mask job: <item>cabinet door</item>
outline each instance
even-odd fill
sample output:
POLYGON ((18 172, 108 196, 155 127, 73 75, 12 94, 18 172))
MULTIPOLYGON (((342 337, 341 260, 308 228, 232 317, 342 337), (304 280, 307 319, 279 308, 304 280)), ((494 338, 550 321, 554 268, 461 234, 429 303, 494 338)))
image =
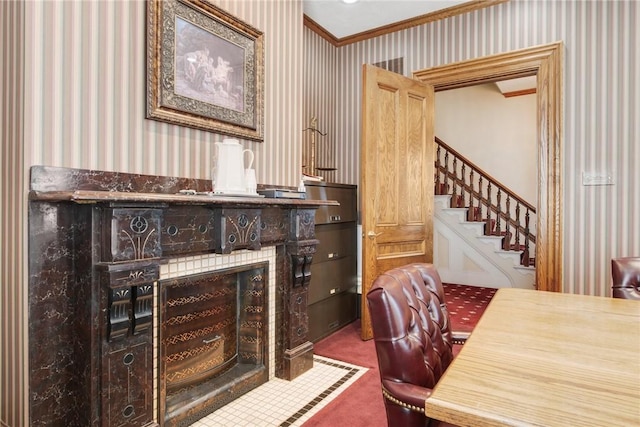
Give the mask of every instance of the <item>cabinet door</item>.
POLYGON ((335 200, 341 205, 337 206, 320 206, 316 212, 316 224, 326 224, 342 222, 353 222, 357 221, 357 197, 355 187, 308 186, 307 191, 307 195, 309 199, 320 200, 335 200))
POLYGON ((331 262, 317 263, 313 263, 311 267, 311 282, 309 288, 309 303, 312 304, 323 299, 331 297, 352 287, 356 284, 356 277, 357 261, 355 257, 344 257, 331 262))
POLYGON ((356 291, 356 286, 347 291, 328 299, 316 303, 309 306, 308 310, 309 320, 309 330, 308 337, 312 342, 316 342, 342 327, 354 321, 357 317, 357 313, 356 309, 359 300, 356 291))
POLYGON ((315 231, 316 237, 319 241, 313 260, 313 264, 326 262, 349 256, 356 257, 357 247, 356 234, 355 227, 355 223, 341 223, 339 224, 329 224, 317 226, 315 231))

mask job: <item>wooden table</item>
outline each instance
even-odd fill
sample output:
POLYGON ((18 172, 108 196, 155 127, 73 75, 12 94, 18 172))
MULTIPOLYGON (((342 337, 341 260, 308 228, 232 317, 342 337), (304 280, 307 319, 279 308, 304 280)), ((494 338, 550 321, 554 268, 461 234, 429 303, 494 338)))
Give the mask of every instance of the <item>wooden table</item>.
POLYGON ((520 289, 505 288, 498 291, 463 348, 437 385, 425 405, 427 416, 462 426, 476 427, 487 426, 640 426, 640 301, 555 293, 520 289))

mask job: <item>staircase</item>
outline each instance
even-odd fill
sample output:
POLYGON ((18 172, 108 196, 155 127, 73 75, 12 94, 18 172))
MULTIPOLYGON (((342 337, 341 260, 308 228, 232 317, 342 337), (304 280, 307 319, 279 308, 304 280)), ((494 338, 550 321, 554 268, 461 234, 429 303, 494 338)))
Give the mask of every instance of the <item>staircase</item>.
POLYGON ((513 287, 534 289, 535 275, 535 270, 533 266, 525 267, 520 264, 521 251, 502 249, 503 236, 485 235, 485 223, 481 221, 467 221, 468 208, 450 208, 451 195, 435 195, 434 222, 434 263, 437 267, 443 282, 450 283, 497 288, 504 287, 513 287))
POLYGON ((535 224, 535 208, 436 137, 437 148, 435 185, 434 260, 442 276, 445 282, 496 287, 518 287, 533 288, 535 279, 535 235, 529 224, 535 224))

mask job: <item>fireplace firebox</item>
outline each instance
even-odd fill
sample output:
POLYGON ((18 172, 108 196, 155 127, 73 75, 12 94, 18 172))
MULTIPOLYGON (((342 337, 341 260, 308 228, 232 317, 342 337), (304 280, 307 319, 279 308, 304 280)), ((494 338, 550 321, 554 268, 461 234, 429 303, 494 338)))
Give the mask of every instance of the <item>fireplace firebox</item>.
POLYGON ((206 192, 211 182, 203 180, 36 166, 31 168, 29 203, 29 417, 31 426, 137 426, 179 425, 212 409, 243 390, 268 379, 267 362, 275 377, 293 379, 313 366, 313 345, 308 339, 307 305, 311 263, 317 242, 313 228, 316 208, 338 204, 331 201, 197 195, 180 193, 185 189, 206 192), (213 272, 178 280, 161 278, 161 270, 178 258, 231 257, 244 252, 261 252, 266 248, 276 254, 267 271, 260 265, 229 272, 213 272), (270 296, 272 330, 257 316, 269 291, 263 286, 265 277, 276 277, 270 296), (266 332, 274 343, 267 353, 264 349, 266 332), (200 335, 187 345, 179 342, 191 334, 200 335), (208 320, 168 323, 194 317, 208 320), (207 298, 215 299, 215 309, 204 304, 207 298), (158 319, 168 322, 156 327, 158 319))
POLYGON ((188 424, 222 406, 268 380, 268 343, 267 334, 268 318, 267 280, 268 263, 260 265, 242 266, 159 281, 160 311, 158 318, 161 349, 159 357, 160 375, 160 394, 162 398, 165 425, 177 425, 188 424))

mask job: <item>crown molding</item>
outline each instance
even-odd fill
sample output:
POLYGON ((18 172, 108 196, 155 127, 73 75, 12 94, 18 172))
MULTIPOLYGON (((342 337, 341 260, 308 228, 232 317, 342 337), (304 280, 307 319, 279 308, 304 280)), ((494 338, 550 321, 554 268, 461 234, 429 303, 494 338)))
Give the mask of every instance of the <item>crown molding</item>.
POLYGON ((305 26, 315 32, 320 36, 336 47, 339 47, 410 28, 443 19, 503 3, 511 0, 473 0, 468 2, 427 14, 418 16, 391 24, 342 38, 337 38, 324 28, 306 15, 303 16, 303 22, 305 26))
POLYGON ((536 93, 536 88, 528 88, 530 89, 525 89, 521 90, 506 92, 503 93, 503 97, 507 98, 525 95, 534 94, 536 93))

